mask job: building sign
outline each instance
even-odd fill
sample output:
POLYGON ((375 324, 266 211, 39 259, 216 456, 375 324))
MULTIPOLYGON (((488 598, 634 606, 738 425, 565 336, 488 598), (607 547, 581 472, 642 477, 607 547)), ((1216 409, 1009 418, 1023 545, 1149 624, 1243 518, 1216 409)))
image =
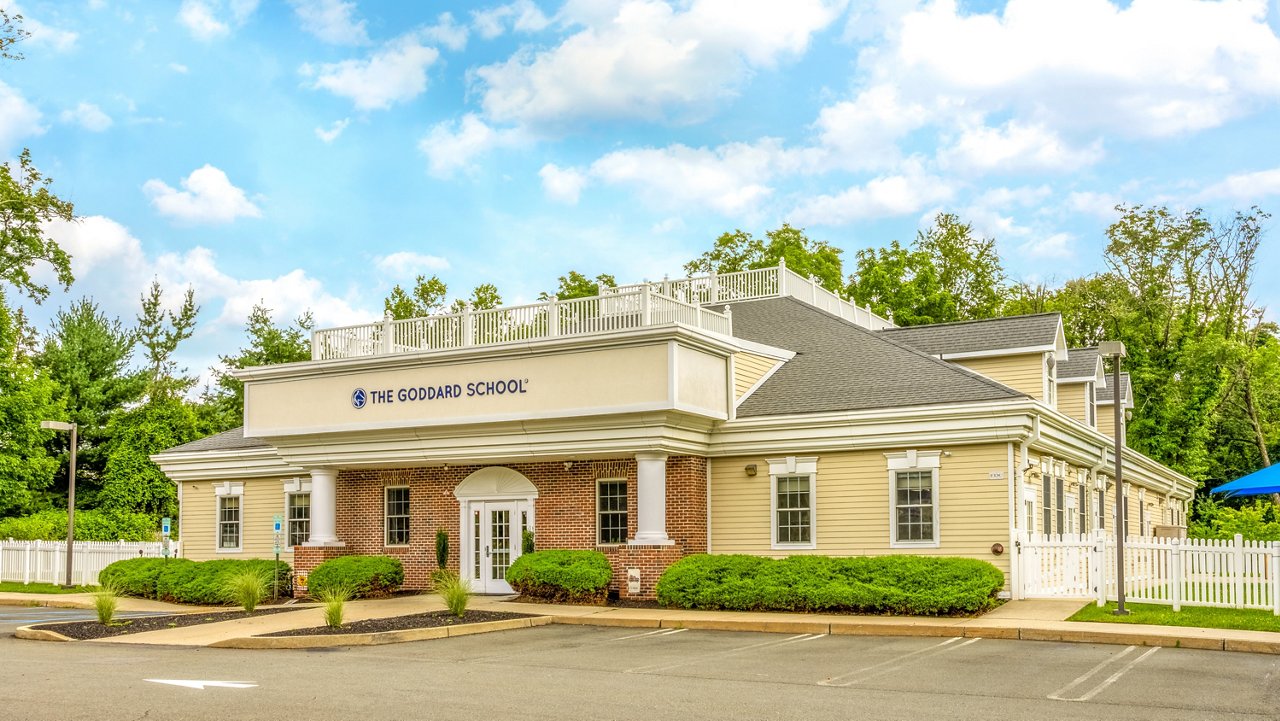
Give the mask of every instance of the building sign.
POLYGON ((529 378, 507 379, 468 382, 464 384, 447 384, 428 386, 420 386, 367 390, 363 388, 356 388, 351 395, 351 401, 354 408, 361 409, 369 405, 386 405, 394 403, 405 403, 446 399, 525 394, 529 385, 529 378))

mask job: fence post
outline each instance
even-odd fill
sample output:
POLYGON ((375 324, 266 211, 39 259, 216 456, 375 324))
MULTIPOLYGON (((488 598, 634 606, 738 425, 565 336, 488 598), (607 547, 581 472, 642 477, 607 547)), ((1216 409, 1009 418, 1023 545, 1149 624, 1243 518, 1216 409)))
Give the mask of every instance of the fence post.
POLYGON ((643 326, 647 326, 651 325, 651 288, 649 284, 645 283, 642 288, 641 303, 641 317, 643 326))
POLYGON ((1180 539, 1174 538, 1171 543, 1170 558, 1171 593, 1172 607, 1174 612, 1179 612, 1181 607, 1182 585, 1182 560, 1180 539))
POLYGON ((779 259, 778 274, 778 294, 781 296, 787 296, 787 279, 786 264, 785 257, 779 259))
POLYGON ((393 352, 394 346, 393 340, 394 328, 393 319, 389 310, 384 315, 382 326, 382 336, 381 349, 384 354, 389 354, 393 352))
POLYGON ((1244 596, 1243 592, 1244 580, 1244 557, 1243 538, 1242 534, 1235 534, 1232 547, 1233 555, 1232 571, 1233 581, 1233 602, 1235 608, 1240 609, 1244 608, 1244 596))
POLYGON ((463 325, 463 346, 468 347, 474 344, 473 316, 471 303, 468 300, 464 305, 461 318, 463 325))
POLYGON ((30 577, 32 549, 32 542, 29 541, 24 544, 23 568, 24 566, 22 583, 25 585, 30 583, 30 577))
POLYGON ((1097 599, 1096 603, 1098 607, 1105 606, 1107 597, 1107 585, 1106 562, 1107 554, 1105 534, 1099 533, 1093 549, 1093 563, 1096 570, 1097 594, 1097 599))
POLYGON ((558 296, 551 296, 547 307, 548 319, 548 337, 559 337, 559 321, 558 296))
POLYGON ((719 290, 718 275, 714 270, 710 274, 709 283, 710 287, 709 292, 708 304, 714 304, 719 302, 719 290))
POLYGON ((1270 545, 1270 590, 1274 616, 1280 616, 1280 542, 1272 541, 1270 545))

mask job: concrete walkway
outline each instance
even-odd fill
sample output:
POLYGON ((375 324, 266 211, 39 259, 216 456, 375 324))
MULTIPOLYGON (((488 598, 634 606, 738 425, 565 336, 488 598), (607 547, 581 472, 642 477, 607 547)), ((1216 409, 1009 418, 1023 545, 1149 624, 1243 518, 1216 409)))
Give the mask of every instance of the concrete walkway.
MULTIPOLYGON (((470 604, 472 609, 550 616, 553 623, 644 628, 682 628, 712 630, 852 635, 974 637, 1190 648, 1280 654, 1280 633, 1216 629, 1065 621, 1089 601, 1083 600, 1013 600, 980 618, 901 617, 604 607, 519 603, 504 597, 476 596, 470 604)), ((313 606, 258 617, 148 632, 94 641, 89 643, 207 646, 279 631, 323 625, 323 609, 313 606)), ((443 610, 443 604, 434 594, 348 602, 345 615, 347 622, 443 610)), ((127 598, 131 610, 168 610, 192 612, 190 607, 127 598)), ((68 594, 57 598, 66 604, 92 605, 91 595, 68 594)), ((31 600, 32 594, 0 594, 0 604, 31 600)))

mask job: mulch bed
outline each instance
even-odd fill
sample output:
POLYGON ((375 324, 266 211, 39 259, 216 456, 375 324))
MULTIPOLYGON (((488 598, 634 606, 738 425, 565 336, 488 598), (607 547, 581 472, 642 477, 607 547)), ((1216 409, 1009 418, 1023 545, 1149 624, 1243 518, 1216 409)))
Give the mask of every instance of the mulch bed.
POLYGON ((281 612, 303 610, 296 606, 260 607, 251 614, 241 610, 233 611, 152 616, 143 616, 119 619, 114 625, 106 626, 95 620, 89 621, 65 622, 38 625, 32 628, 52 631, 77 640, 88 640, 120 636, 152 631, 191 626, 268 615, 281 612))
POLYGON ((469 610, 460 618, 446 611, 440 611, 386 618, 364 620, 345 624, 339 628, 324 626, 276 632, 262 635, 271 637, 337 635, 370 633, 414 629, 462 625, 521 618, 531 618, 530 614, 469 610))

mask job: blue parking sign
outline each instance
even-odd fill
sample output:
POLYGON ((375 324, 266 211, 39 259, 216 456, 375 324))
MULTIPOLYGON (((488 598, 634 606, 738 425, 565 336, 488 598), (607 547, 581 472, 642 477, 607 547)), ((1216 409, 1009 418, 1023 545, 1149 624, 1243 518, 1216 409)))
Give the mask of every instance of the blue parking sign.
POLYGON ((171 535, 171 519, 168 517, 164 517, 162 520, 162 535, 167 536, 171 535))
POLYGON ((283 519, 281 514, 276 514, 274 517, 274 533, 280 534, 282 530, 282 523, 283 519))

